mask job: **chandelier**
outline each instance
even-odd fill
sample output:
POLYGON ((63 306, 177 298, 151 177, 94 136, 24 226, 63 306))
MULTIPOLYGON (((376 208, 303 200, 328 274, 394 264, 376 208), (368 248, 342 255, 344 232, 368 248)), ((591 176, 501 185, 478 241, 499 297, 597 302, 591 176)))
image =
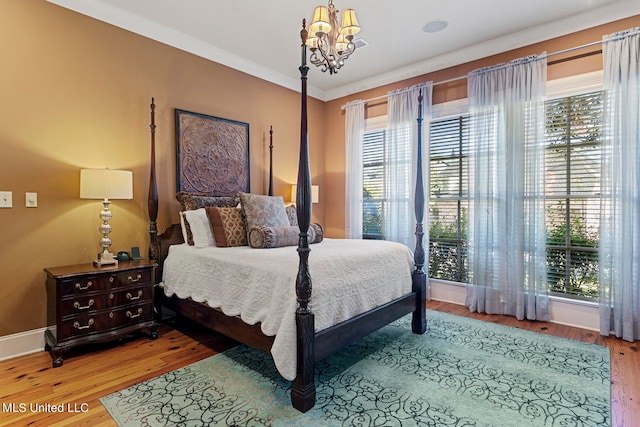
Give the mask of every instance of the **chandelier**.
POLYGON ((344 61, 354 52, 356 47, 353 41, 353 36, 358 33, 360 29, 353 9, 347 9, 342 12, 342 26, 338 27, 338 15, 339 11, 334 7, 333 0, 329 0, 328 7, 322 6, 317 6, 314 11, 313 20, 309 28, 308 36, 306 40, 306 45, 310 47, 312 53, 309 59, 312 64, 322 68, 323 73, 329 70, 330 74, 334 74, 344 65, 344 61))

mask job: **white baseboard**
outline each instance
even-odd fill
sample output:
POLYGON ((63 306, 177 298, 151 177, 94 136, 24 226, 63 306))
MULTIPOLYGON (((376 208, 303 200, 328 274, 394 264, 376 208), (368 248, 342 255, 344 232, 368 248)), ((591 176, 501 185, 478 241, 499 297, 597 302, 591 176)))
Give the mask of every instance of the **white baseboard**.
MULTIPOLYGON (((557 297, 550 297, 549 302, 550 322, 595 331, 599 331, 599 312, 597 303, 590 302, 557 297)), ((457 283, 430 279, 429 281, 431 290, 431 299, 465 306, 466 289, 465 285, 457 283)))
POLYGON ((0 361, 37 352, 44 350, 45 344, 44 331, 45 333, 46 327, 13 334, 0 337, 0 361))
POLYGON ((597 303, 554 297, 550 297, 549 303, 549 307, 551 322, 599 332, 599 309, 597 303))

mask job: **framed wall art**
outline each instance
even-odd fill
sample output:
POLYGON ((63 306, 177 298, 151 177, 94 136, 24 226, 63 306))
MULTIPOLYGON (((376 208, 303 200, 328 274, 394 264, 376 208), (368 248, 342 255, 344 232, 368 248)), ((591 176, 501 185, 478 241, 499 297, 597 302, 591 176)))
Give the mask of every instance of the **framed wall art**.
POLYGON ((175 114, 176 138, 176 154, 177 192, 198 193, 219 196, 230 196, 242 192, 249 192, 250 183, 249 168, 249 124, 242 122, 176 109, 175 114))

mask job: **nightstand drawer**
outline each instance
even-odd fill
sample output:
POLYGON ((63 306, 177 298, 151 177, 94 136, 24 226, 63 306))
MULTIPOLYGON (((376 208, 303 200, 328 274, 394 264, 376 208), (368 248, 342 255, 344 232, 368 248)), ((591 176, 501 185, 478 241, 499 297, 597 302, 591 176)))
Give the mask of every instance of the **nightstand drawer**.
POLYGON ((151 271, 148 269, 139 269, 137 270, 132 270, 116 274, 113 275, 114 281, 110 283, 112 289, 123 287, 127 287, 136 286, 144 284, 151 284, 151 271))
POLYGON ((149 301, 150 303, 153 298, 153 288, 147 285, 145 286, 132 288, 124 290, 116 291, 112 292, 109 296, 114 307, 115 306, 122 306, 128 304, 135 303, 139 303, 149 301))
POLYGON ((115 271, 109 274, 105 274, 98 276, 84 276, 61 281, 62 290, 62 294, 66 296, 79 294, 83 294, 95 292, 108 291, 119 288, 145 284, 151 284, 151 276, 152 272, 148 269, 138 269, 121 272, 115 271))
POLYGON ((93 276, 84 276, 86 277, 81 277, 64 280, 60 282, 61 290, 63 295, 88 294, 86 293, 105 291, 109 290, 109 282, 105 277, 93 276))
POLYGON ((141 287, 135 287, 114 291, 83 295, 72 295, 63 299, 61 303, 61 315, 66 318, 77 315, 130 304, 143 302, 152 300, 152 287, 143 284, 141 287))
POLYGON ((114 310, 104 311, 89 314, 89 313, 77 316, 67 319, 62 322, 62 333, 58 335, 58 339, 64 341, 80 336, 117 329, 125 326, 153 320, 153 304, 150 302, 143 304, 134 305, 114 310))

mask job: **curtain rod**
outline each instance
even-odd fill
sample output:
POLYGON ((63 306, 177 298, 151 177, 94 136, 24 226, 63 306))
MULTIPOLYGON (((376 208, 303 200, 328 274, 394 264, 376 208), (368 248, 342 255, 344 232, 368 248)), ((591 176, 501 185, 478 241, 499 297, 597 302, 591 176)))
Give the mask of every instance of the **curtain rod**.
MULTIPOLYGON (((602 44, 602 40, 593 42, 551 53, 547 54, 546 57, 550 57, 567 53, 601 44, 602 44)), ((433 86, 449 83, 467 78, 467 75, 464 75, 432 83, 433 86)), ((365 103, 377 100, 383 99, 388 97, 388 94, 382 95, 363 100, 361 101, 365 103)), ((402 93, 409 90, 411 88, 406 88, 404 89, 396 90, 395 93, 402 93)), ((341 105, 341 109, 345 108, 347 104, 341 105)))

